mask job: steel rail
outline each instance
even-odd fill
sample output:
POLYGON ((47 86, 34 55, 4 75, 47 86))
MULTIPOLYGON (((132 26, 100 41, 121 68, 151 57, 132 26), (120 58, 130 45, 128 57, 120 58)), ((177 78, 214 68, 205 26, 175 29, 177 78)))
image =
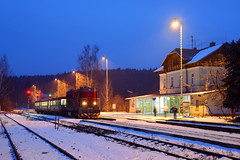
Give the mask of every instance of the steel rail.
POLYGON ((68 152, 65 150, 59 147, 50 141, 38 134, 27 127, 18 122, 12 118, 8 116, 5 114, 5 116, 17 123, 17 124, 21 126, 30 132, 34 134, 40 138, 44 141, 46 142, 58 150, 59 150, 59 152, 63 153, 63 154, 72 159, 77 160, 77 158, 76 158, 68 152))
POLYGON ((11 138, 8 132, 7 131, 7 130, 2 122, 2 120, 0 120, 1 122, 1 124, 4 129, 4 131, 6 134, 12 148, 15 156, 17 160, 22 160, 21 156, 18 151, 11 138))
MULTIPOLYGON (((111 136, 105 135, 108 134, 116 134, 119 132, 106 129, 96 127, 70 122, 63 121, 66 123, 72 124, 71 125, 71 126, 64 124, 59 124, 61 125, 72 129, 76 129, 84 132, 91 133, 92 133, 98 136, 103 136, 107 138, 113 139, 116 141, 120 141, 134 146, 139 147, 150 149, 150 150, 155 151, 161 152, 175 157, 187 159, 191 159, 190 158, 181 156, 168 152, 155 148, 147 146, 132 142, 121 139, 111 136), (94 127, 94 131, 93 129, 94 127)), ((167 142, 155 139, 145 137, 127 133, 123 133, 129 136, 133 136, 138 138, 140 139, 144 139, 153 142, 162 143, 166 145, 168 145, 180 147, 182 148, 192 150, 190 151, 201 153, 210 156, 214 156, 219 158, 224 157, 226 157, 234 160, 238 160, 239 158, 234 157, 226 155, 213 152, 195 148, 191 147, 184 146, 182 145, 169 142, 167 142)), ((54 123, 56 122, 52 122, 50 123, 54 123)), ((41 119, 43 120, 42 117, 41 119)), ((115 125, 114 127, 116 127, 115 125)), ((121 134, 123 134, 122 132, 121 134)))

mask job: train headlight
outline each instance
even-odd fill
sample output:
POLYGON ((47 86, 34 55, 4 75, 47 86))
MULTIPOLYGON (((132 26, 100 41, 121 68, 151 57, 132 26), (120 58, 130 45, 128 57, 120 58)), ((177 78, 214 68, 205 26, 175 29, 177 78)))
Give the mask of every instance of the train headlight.
POLYGON ((94 100, 93 105, 97 105, 97 101, 96 103, 94 100))
POLYGON ((82 103, 83 106, 86 106, 87 104, 86 100, 85 102, 84 100, 82 103))

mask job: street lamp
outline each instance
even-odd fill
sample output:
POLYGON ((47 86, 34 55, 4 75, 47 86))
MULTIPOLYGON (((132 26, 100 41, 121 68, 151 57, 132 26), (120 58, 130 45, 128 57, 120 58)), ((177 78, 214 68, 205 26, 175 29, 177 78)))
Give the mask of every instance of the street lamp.
POLYGON ((56 82, 57 80, 57 92, 58 96, 56 97, 59 97, 59 81, 56 77, 55 80, 56 82))
POLYGON ((104 61, 106 61, 106 99, 107 111, 108 113, 108 59, 103 56, 102 59, 104 61))
POLYGON ((75 89, 77 89, 77 79, 78 81, 77 77, 77 73, 74 69, 72 72, 75 76, 75 89))
POLYGON ((180 30, 180 58, 181 74, 181 78, 180 76, 181 82, 181 103, 180 110, 180 114, 183 115, 183 81, 182 66, 182 20, 178 18, 175 18, 173 22, 172 21, 172 26, 173 28, 177 28, 179 25, 180 27, 179 26, 180 30))

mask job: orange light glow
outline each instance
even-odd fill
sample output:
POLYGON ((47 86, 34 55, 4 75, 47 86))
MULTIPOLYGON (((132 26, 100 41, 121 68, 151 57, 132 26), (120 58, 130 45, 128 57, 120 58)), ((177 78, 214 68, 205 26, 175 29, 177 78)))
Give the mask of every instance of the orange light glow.
POLYGON ((177 28, 179 25, 179 21, 178 23, 177 19, 174 19, 173 23, 172 21, 172 26, 173 28, 177 28))

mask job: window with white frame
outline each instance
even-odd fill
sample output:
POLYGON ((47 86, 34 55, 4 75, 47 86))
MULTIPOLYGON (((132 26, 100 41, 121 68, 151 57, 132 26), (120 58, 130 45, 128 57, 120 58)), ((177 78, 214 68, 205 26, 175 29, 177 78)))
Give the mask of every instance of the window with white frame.
POLYGON ((173 88, 174 86, 173 87, 174 81, 173 77, 171 77, 171 83, 170 87, 173 88))

